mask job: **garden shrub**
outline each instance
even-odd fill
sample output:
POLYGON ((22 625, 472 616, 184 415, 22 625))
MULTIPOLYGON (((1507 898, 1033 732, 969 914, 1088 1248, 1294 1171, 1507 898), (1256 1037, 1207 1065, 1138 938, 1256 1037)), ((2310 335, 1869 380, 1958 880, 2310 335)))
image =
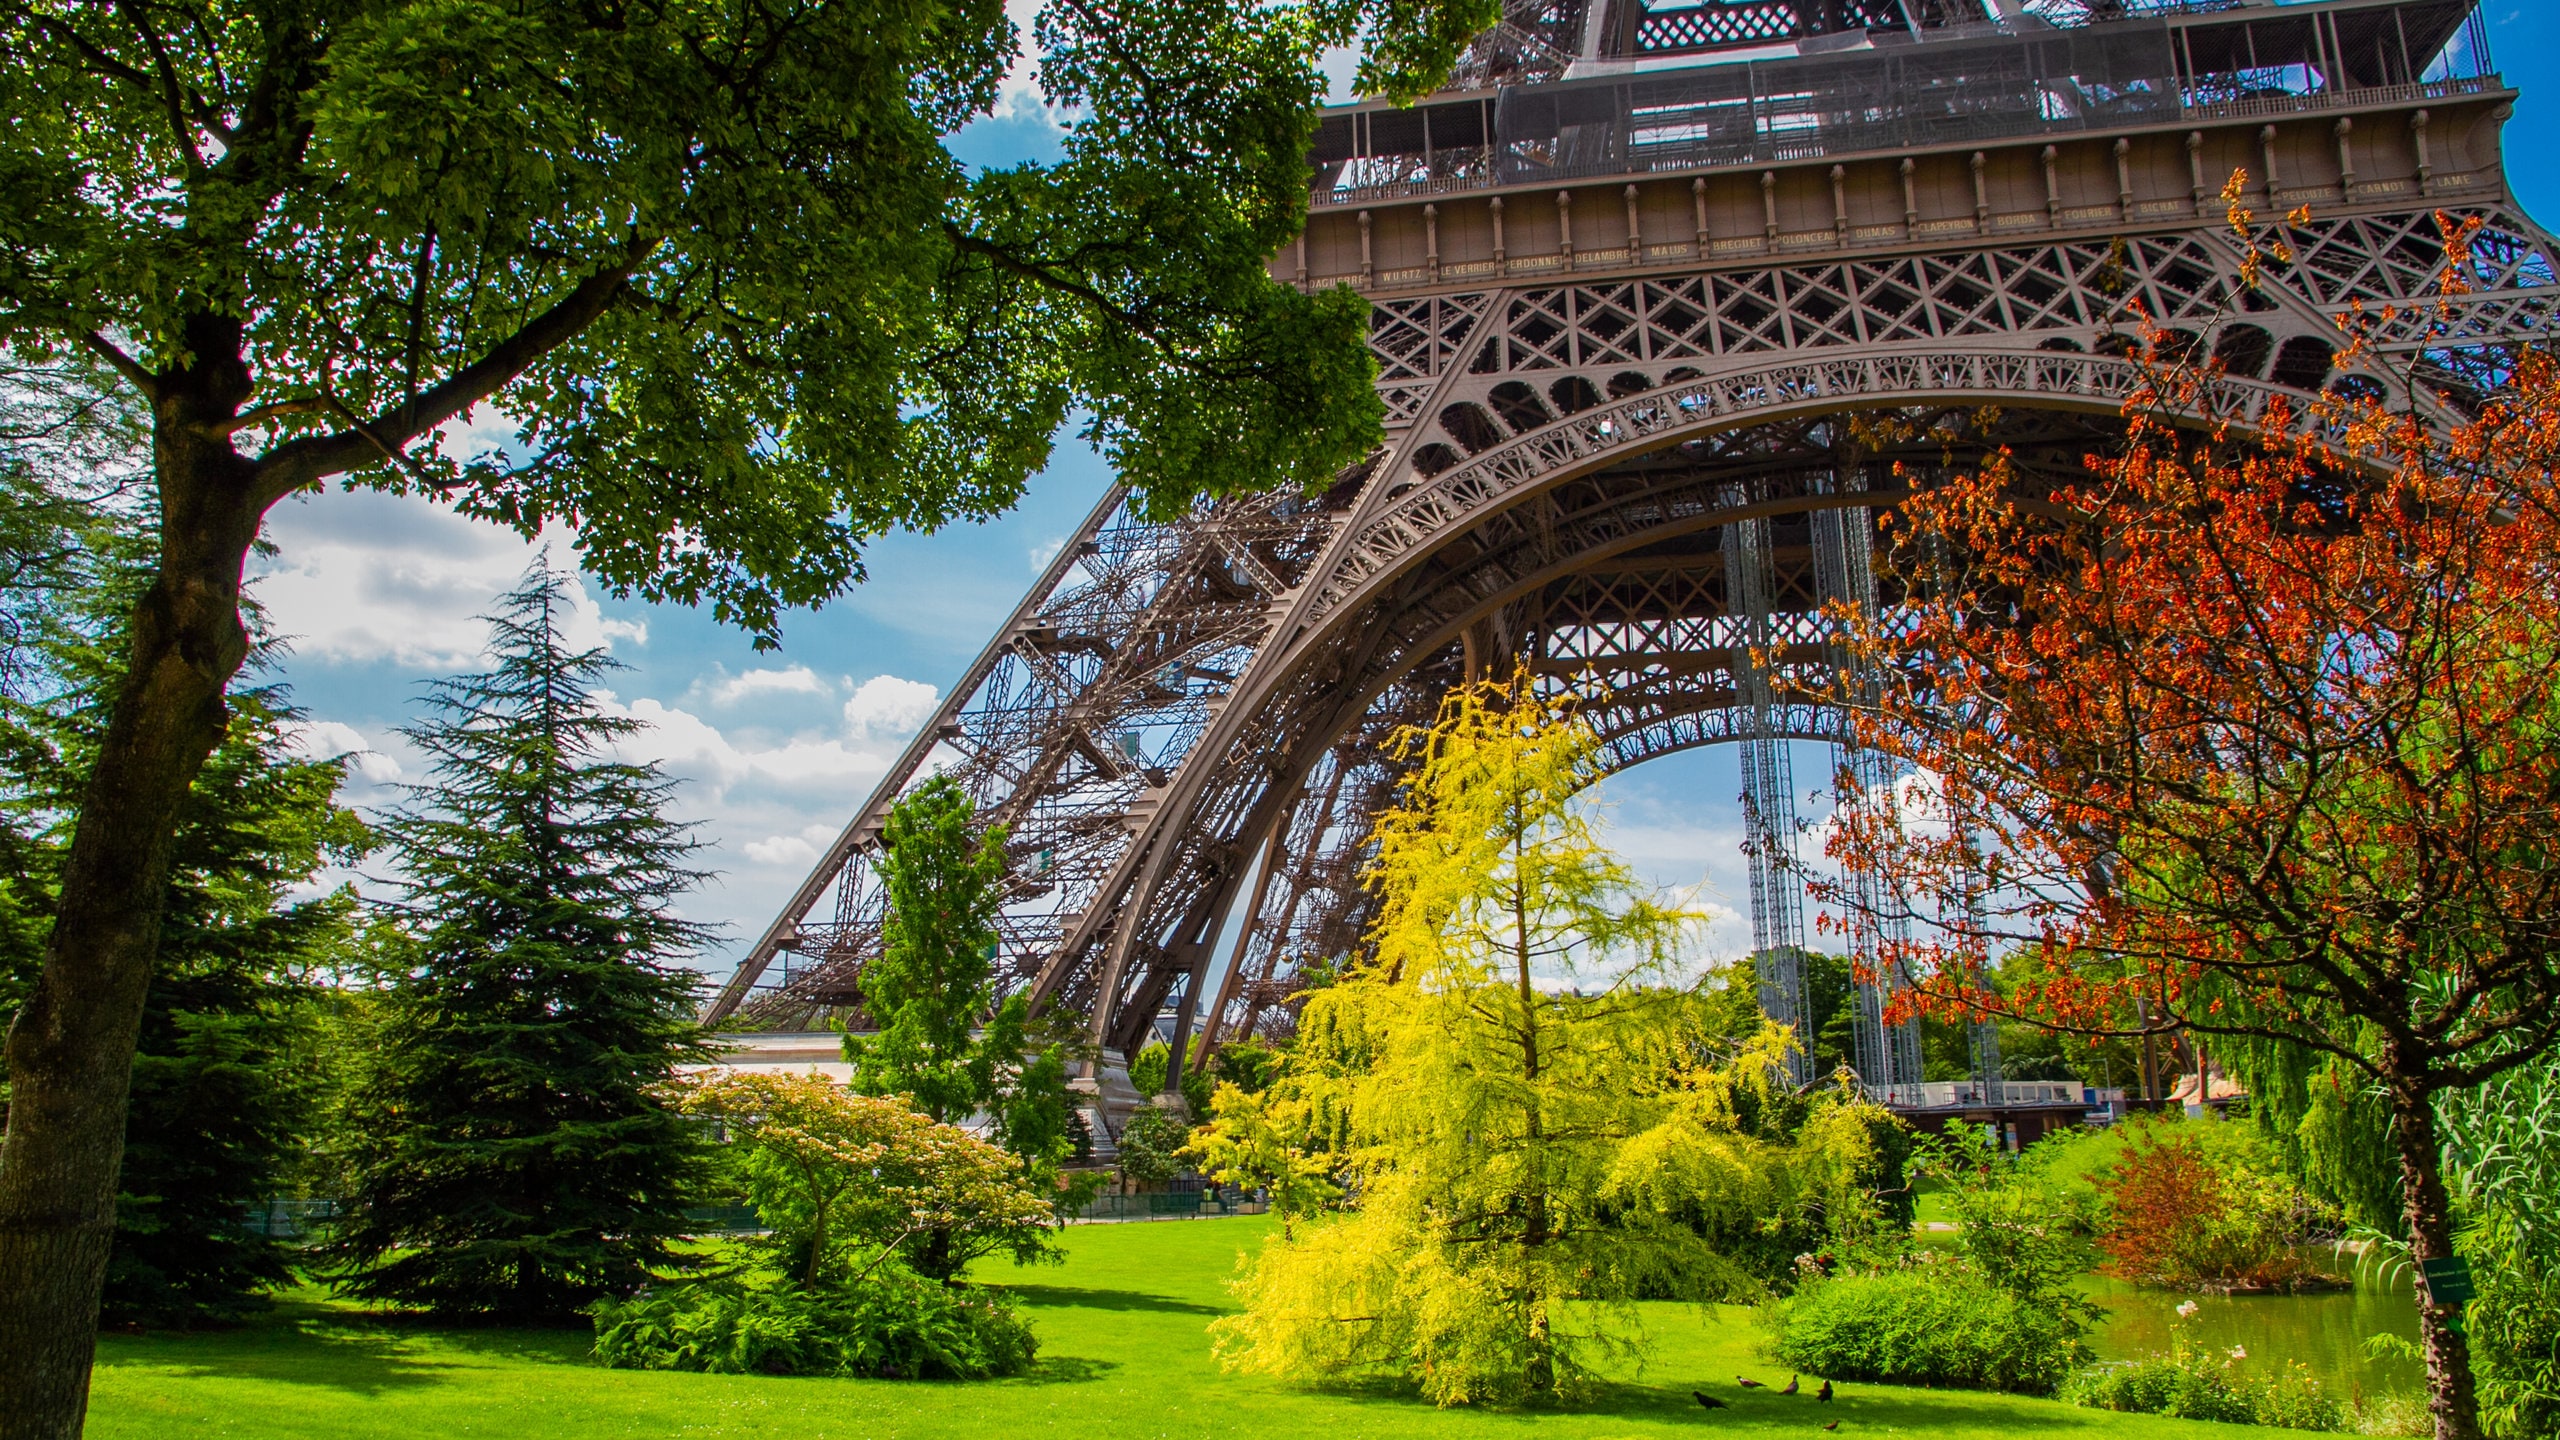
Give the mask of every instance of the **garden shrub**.
POLYGON ((1150 1104, 1133 1112, 1118 1140, 1117 1167, 1124 1178, 1141 1184, 1168 1181, 1181 1171, 1179 1153, 1190 1139, 1190 1127, 1171 1110, 1150 1104))
POLYGON ((597 1360, 608 1367, 715 1373, 970 1380, 1017 1374, 1031 1365, 1037 1348, 1031 1329, 1000 1292, 930 1283, 902 1270, 882 1270, 856 1281, 809 1288, 718 1280, 657 1289, 627 1301, 604 1300, 594 1306, 597 1360))
POLYGON ((2088 1367, 2072 1374, 2061 1387, 2061 1399, 2086 1407, 2188 1419, 2321 1431, 2348 1430, 2350 1414, 2299 1362, 2290 1362, 2276 1375, 2263 1375, 2237 1369, 2236 1356, 2192 1349, 2181 1343, 2168 1352, 2139 1360, 2088 1367))
POLYGON ((2093 1358, 2085 1340, 2087 1308, 2060 1297, 2025 1297, 2002 1290, 1969 1265, 1942 1262, 1817 1280, 1762 1310, 1773 1356, 1794 1370, 1841 1379, 2049 1394, 2070 1374, 2093 1358))
POLYGON ((2560 1054, 2548 1054, 2471 1091, 2448 1093, 2437 1102, 2448 1146, 2459 1158, 2454 1169, 2457 1201, 2468 1223, 2460 1244, 2478 1283, 2478 1297, 2466 1310, 2486 1430, 2502 1440, 2552 1440, 2560 1435, 2560 1054))
POLYGON ((2508 1225, 2492 1223, 2474 1231, 2465 1247, 2478 1282, 2479 1298, 2467 1307, 2473 1362, 2478 1379, 2483 1414, 2493 1435, 2520 1440, 2552 1440, 2560 1435, 2560 1275, 2544 1269, 2508 1225))
POLYGON ((1957 1244, 1973 1269, 2000 1290, 2062 1310, 2086 1312, 2086 1304, 2070 1291, 2070 1282, 2087 1267, 2086 1228, 2075 1215, 2064 1189, 2050 1177, 1990 1143, 1982 1130, 1963 1125, 1915 1143, 1917 1169, 1947 1186, 1946 1204, 1958 1223, 1957 1244))

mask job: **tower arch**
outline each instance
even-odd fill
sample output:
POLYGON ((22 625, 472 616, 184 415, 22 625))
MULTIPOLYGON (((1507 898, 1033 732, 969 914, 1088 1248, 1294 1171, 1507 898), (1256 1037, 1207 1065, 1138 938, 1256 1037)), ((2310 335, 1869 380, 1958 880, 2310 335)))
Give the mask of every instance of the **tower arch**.
MULTIPOLYGON (((1614 41, 1590 26, 1561 48, 1532 15, 1471 51, 1467 84, 1402 111, 1370 103, 1329 112, 1317 140, 1308 226, 1271 264, 1280 282, 1364 292, 1388 443, 1321 496, 1235 496, 1156 523, 1107 496, 990 641, 740 964, 707 1013, 781 1023, 846 1003, 877 940, 881 900, 865 859, 897 794, 940 766, 1007 828, 1016 884, 1002 927, 1008 977, 1124 1050, 1171 1011, 1176 1027, 1257 1023, 1286 993, 1297 958, 1347 953, 1359 926, 1358 839, 1394 781, 1380 744, 1395 726, 1427 718, 1449 683, 1515 663, 1595 694, 1591 720, 1623 763, 1737 736, 1737 715, 1756 708, 1755 734, 1833 739, 1838 727, 1809 702, 1830 651, 1818 622, 1822 517, 1892 506, 1903 476, 2002 448, 2032 483, 2065 477, 2108 437, 2139 384, 2146 326, 2222 369, 2204 399, 2214 417, 2248 427, 2278 398, 2354 382, 2442 422, 2496 381, 2508 346, 2548 337, 2558 307, 2552 243, 2510 197, 2498 147, 2513 95, 2464 37, 2470 16, 2437 0, 2309 0, 2279 36, 2248 9, 2064 16, 2031 35, 1961 3, 1879 1, 1870 19, 1917 41, 1771 32, 1742 48, 1641 19, 1614 41), (1736 668, 1726 535, 1758 536, 1779 674, 1736 668), (2437 214, 2479 224, 2448 293, 2437 214), (2342 317, 2387 367, 2338 377, 2342 317), (2234 231, 2222 182, 2233 173, 2254 220, 2234 231), (2325 27, 2329 51, 2282 51, 2325 27)), ((1767 6, 1782 31, 1803 7, 1767 6)))

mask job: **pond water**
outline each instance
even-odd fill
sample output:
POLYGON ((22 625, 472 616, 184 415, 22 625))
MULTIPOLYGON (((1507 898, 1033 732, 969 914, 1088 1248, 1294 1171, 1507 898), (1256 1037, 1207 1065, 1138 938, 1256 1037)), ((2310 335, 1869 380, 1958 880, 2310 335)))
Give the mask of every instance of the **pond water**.
POLYGON ((2081 1281, 2083 1291, 2110 1311, 2091 1339, 2104 1359, 2133 1359, 2170 1349, 2174 1326, 2197 1348, 2246 1348, 2246 1368, 2273 1369, 2290 1360, 2303 1362, 2331 1393, 2341 1398, 2421 1391, 2425 1374, 2419 1362, 2398 1357, 2368 1358, 2364 1346, 2365 1337, 2383 1331, 2415 1341, 2419 1325, 2411 1287, 2405 1276, 2396 1283, 2362 1279, 2354 1289, 2297 1295, 2214 1296, 2141 1289, 2106 1277, 2089 1276, 2081 1281), (2180 1318, 2175 1307, 2191 1299, 2198 1308, 2192 1316, 2180 1318))

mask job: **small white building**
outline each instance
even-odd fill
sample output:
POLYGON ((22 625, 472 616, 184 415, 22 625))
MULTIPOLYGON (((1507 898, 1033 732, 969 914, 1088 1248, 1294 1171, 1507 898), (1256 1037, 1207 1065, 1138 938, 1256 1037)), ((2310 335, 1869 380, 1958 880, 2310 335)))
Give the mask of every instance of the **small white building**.
POLYGON ((806 1073, 822 1075, 839 1083, 850 1083, 854 1068, 843 1059, 841 1035, 832 1031, 814 1032, 757 1032, 716 1034, 711 1038, 721 1057, 709 1065, 683 1067, 690 1072, 725 1070, 740 1073, 806 1073))
MULTIPOLYGON (((820 1075, 842 1084, 851 1084, 854 1068, 843 1059, 842 1035, 835 1031, 718 1033, 710 1038, 720 1057, 709 1064, 680 1067, 689 1074, 719 1070, 745 1074, 803 1073, 820 1075)), ((1117 1051, 1106 1051, 1097 1076, 1069 1081, 1070 1103, 1084 1112, 1097 1158, 1107 1158, 1116 1151, 1115 1139, 1131 1113, 1148 1102, 1129 1083, 1126 1064, 1117 1051)), ((990 1117, 976 1114, 961 1122, 962 1128, 983 1134, 991 1127, 990 1117)))

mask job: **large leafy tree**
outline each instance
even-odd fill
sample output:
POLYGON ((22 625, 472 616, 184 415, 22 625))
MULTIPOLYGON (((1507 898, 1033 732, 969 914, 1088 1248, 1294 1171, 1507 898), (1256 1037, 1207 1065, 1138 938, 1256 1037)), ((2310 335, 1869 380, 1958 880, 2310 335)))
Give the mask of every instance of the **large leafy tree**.
POLYGON ((1159 508, 1201 492, 1320 479, 1370 446, 1380 430, 1355 296, 1296 294, 1262 271, 1301 220, 1320 46, 1359 41, 1370 91, 1422 90, 1498 9, 1488 0, 1320 0, 1310 5, 1054 0, 1039 15, 1040 86, 1073 120, 1057 164, 970 174, 944 141, 993 106, 1022 41, 998 0, 575 6, 548 0, 214 0, 194 5, 15 0, 0 8, 0 345, 103 362, 146 414, 161 523, 154 582, 135 605, 123 680, 78 815, 45 968, 8 1042, 14 1099, 0 1184, 0 1435, 65 1436, 80 1425, 134 1032, 150 973, 178 806, 223 731, 225 689, 248 648, 237 610, 242 565, 269 506, 335 479, 432 495, 521 530, 572 520, 588 565, 618 588, 714 606, 769 641, 781 606, 822 600, 859 575, 862 542, 896 525, 931 526, 1008 506, 1070 412, 1159 508), (485 401, 520 421, 505 459, 456 453, 445 427, 485 401))
POLYGON ((565 579, 542 561, 503 599, 492 621, 493 670, 436 684, 431 719, 405 733, 428 755, 433 777, 386 826, 419 939, 411 963, 386 978, 370 1071, 351 1094, 352 1186, 329 1246, 339 1285, 354 1295, 449 1312, 552 1319, 671 1270, 700 1140, 664 1092, 680 1064, 708 1058, 692 1013, 697 976, 682 963, 703 934, 673 908, 698 877, 684 864, 694 845, 685 827, 661 814, 669 785, 653 769, 609 756, 639 723, 601 711, 593 682, 615 662, 564 643, 565 579))
POLYGON ((1797 1137, 1775 1143, 1751 1132, 1744 1114, 1769 1106, 1790 1039, 1767 1026, 1735 1056, 1716 1061, 1696 992, 1671 982, 1693 914, 1657 901, 1603 848, 1576 796, 1599 777, 1598 742, 1587 726, 1539 698, 1526 680, 1457 691, 1432 729, 1402 737, 1412 774, 1376 829, 1374 954, 1308 1000, 1277 1094, 1308 1112, 1271 1138, 1253 1132, 1269 1114, 1224 1108, 1199 1150, 1214 1159, 1305 1136, 1332 1143, 1357 1209, 1275 1240, 1240 1287, 1246 1311, 1213 1327, 1229 1365, 1312 1380, 1375 1372, 1410 1378, 1439 1403, 1551 1401, 1588 1391, 1603 1356, 1630 1352, 1642 1339, 1635 1299, 1670 1294, 1699 1298, 1752 1288, 1752 1278, 1709 1238, 1721 1229, 1750 1228, 1810 1203, 1845 1221, 1862 1211, 1872 1153, 1861 1106, 1834 1095, 1797 1137))
MULTIPOLYGON (((1909 500, 1900 562, 1913 602, 1863 640, 1887 671, 1910 679, 1859 722, 1863 739, 1938 778, 1928 825, 1852 811, 1835 831, 1834 854, 1883 877, 1892 895, 1971 897, 1939 912, 1948 929, 1909 958, 1948 1009, 2018 1015, 2067 1032, 2108 1033, 2136 1015, 2153 1028, 2285 1047, 2372 1087, 2398 1170, 2402 1226, 2418 1261, 2453 1260, 2456 1218, 2444 1171, 2440 1101, 2534 1062, 2560 1035, 2560 644, 2553 599, 2560 576, 2560 369, 2527 353, 2477 418, 2441 434, 2377 404, 2326 401, 2304 426, 2279 409, 2259 435, 2174 429, 2162 416, 2211 407, 2208 377, 2169 367, 2129 406, 2130 438, 2086 480, 2024 505, 2001 464, 1909 500), (1984 973, 1994 949, 2030 950, 2037 967, 2005 995, 1984 973)), ((2468 1342, 2449 1303, 2420 1305, 2437 1435, 2464 1440, 2481 1433, 2468 1342)))

